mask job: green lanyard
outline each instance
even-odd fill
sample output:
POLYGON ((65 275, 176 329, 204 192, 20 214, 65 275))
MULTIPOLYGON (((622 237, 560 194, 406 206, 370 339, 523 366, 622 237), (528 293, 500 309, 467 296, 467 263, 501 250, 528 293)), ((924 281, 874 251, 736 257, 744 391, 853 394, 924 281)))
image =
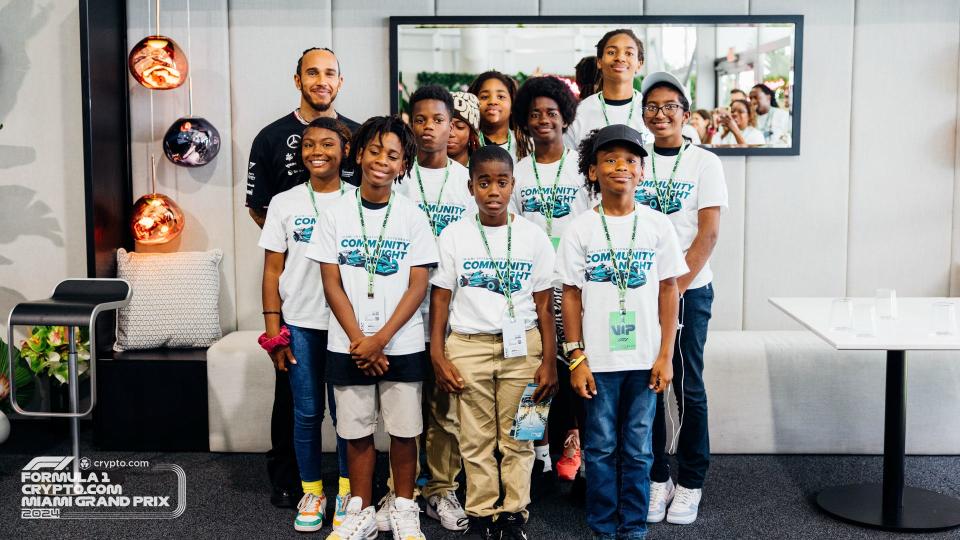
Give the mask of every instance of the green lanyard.
MULTIPOLYGON (((606 126, 610 126, 610 122, 608 117, 607 112, 606 104, 601 91, 597 93, 601 106, 602 111, 605 121, 606 126)), ((634 112, 636 92, 634 89, 634 93, 631 98, 631 102, 627 120, 625 124, 629 126, 634 112)))
MULTIPOLYGON (((423 183, 421 176, 419 163, 415 159, 414 167, 424 210, 430 223, 432 231, 436 238, 439 234, 438 227, 431 212, 429 203, 426 196, 423 183)), ((436 207, 440 207, 443 192, 449 176, 451 160, 448 158, 445 168, 444 176, 437 199, 436 207)))
POLYGON ((367 294, 368 298, 374 298, 374 277, 376 273, 376 269, 382 252, 384 237, 393 202, 393 194, 390 195, 386 209, 386 213, 384 217, 379 236, 374 248, 372 256, 369 248, 365 225, 364 213, 361 201, 360 189, 356 189, 356 194, 357 204, 361 228, 362 240, 365 256, 364 266, 368 276, 368 285, 367 294))
POLYGON ((475 220, 487 253, 495 272, 508 305, 508 312, 511 319, 515 319, 514 305, 512 299, 512 287, 511 289, 512 277, 511 254, 512 248, 511 217, 508 213, 507 224, 507 246, 506 269, 507 279, 505 280, 494 260, 492 254, 483 226, 480 221, 479 214, 475 214, 475 220))
POLYGON ((651 159, 651 166, 654 185, 657 193, 657 197, 661 212, 666 213, 667 209, 667 204, 669 204, 673 197, 673 186, 676 172, 678 168, 683 153, 688 146, 687 144, 682 144, 679 150, 676 158, 668 181, 665 190, 661 188, 660 182, 657 177, 655 168, 656 158, 656 153, 654 148, 654 154, 651 159))
MULTIPOLYGON (((507 151, 513 156, 513 139, 512 132, 508 130, 507 145, 507 151)), ((488 144, 487 140, 482 132, 478 132, 481 146, 485 146, 488 144)))
MULTIPOLYGON (((310 184, 309 180, 304 184, 309 193, 313 209, 314 209, 315 217, 319 217, 319 212, 316 205, 315 193, 310 184)), ((339 187, 341 197, 344 193, 344 184, 341 179, 339 187)))
POLYGON ((602 204, 599 204, 598 208, 611 259, 611 265, 618 290, 620 311, 622 316, 626 317, 626 295, 628 287, 628 279, 630 274, 632 262, 634 254, 634 249, 638 219, 638 213, 635 206, 631 238, 626 261, 626 268, 622 273, 618 268, 610 235, 602 204))
POLYGON ((553 185, 550 191, 549 205, 545 198, 536 162, 536 155, 532 156, 532 164, 536 182, 546 224, 546 234, 552 237, 552 224, 554 209, 556 202, 558 185, 567 152, 565 150, 561 157, 553 185))

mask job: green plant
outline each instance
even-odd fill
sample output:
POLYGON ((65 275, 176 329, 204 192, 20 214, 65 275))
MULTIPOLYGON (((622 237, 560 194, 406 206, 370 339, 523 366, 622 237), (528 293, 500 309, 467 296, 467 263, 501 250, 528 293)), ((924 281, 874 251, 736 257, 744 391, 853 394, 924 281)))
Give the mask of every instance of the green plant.
MULTIPOLYGON (((67 382, 68 376, 68 356, 69 350, 68 331, 65 326, 36 326, 32 328, 30 337, 22 342, 20 354, 25 359, 30 370, 37 375, 46 374, 58 380, 61 384, 67 382)), ((78 358, 77 365, 78 377, 83 375, 88 371, 90 358, 89 345, 89 332, 87 327, 79 327, 76 332, 76 350, 78 358)))
MULTIPOLYGON (((28 367, 17 349, 13 346, 14 358, 14 380, 17 392, 18 403, 28 403, 32 397, 34 386, 33 374, 28 367)), ((8 345, 0 338, 0 410, 11 413, 12 409, 9 401, 11 385, 9 379, 8 345)))

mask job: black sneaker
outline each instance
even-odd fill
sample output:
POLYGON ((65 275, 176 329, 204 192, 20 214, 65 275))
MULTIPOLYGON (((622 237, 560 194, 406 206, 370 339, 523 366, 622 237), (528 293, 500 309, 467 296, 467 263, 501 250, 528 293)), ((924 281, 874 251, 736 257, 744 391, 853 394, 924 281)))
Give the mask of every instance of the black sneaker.
POLYGON ((493 521, 491 517, 470 517, 468 528, 464 531, 463 536, 468 539, 491 540, 500 540, 501 537, 499 529, 493 521))
POLYGON ((501 532, 501 540, 529 540, 528 536, 523 527, 525 520, 522 514, 518 513, 509 513, 507 514, 501 514, 496 523, 499 527, 501 532))

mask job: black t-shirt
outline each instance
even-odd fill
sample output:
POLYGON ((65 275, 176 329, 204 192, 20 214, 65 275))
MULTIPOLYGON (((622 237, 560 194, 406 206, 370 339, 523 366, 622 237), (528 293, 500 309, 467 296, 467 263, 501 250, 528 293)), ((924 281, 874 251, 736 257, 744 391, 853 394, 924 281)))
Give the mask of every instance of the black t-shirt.
MULTIPOLYGON (((255 138, 252 145, 248 165, 246 207, 266 210, 273 196, 307 180, 307 176, 301 157, 300 142, 305 125, 294 111, 263 128, 255 138)), ((354 168, 346 164, 345 159, 341 171, 341 177, 344 181, 353 183, 354 168)), ((353 133, 360 125, 338 113, 338 120, 342 121, 353 133)))

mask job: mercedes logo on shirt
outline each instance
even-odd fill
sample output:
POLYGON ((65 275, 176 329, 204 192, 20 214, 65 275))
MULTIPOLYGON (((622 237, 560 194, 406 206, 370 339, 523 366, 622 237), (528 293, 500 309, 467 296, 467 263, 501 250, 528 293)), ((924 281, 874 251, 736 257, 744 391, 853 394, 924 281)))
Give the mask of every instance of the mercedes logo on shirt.
POLYGON ((288 137, 286 143, 288 148, 295 149, 297 148, 301 139, 300 135, 293 134, 288 137))

